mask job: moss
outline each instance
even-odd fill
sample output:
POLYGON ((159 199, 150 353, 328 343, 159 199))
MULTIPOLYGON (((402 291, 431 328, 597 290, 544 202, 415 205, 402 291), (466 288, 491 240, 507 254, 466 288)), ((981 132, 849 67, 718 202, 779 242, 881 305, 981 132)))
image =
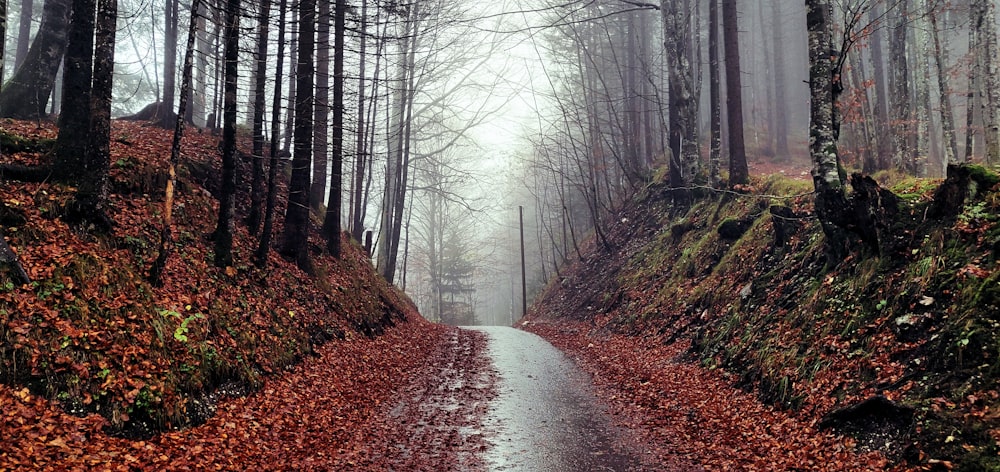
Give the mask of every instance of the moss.
POLYGON ((781 174, 773 174, 766 177, 761 183, 759 188, 761 193, 778 196, 795 196, 807 194, 813 191, 814 183, 810 180, 794 179, 781 174))
POLYGON ((981 190, 986 190, 993 187, 998 183, 1000 183, 1000 176, 982 165, 972 164, 967 166, 971 179, 983 187, 981 190))
POLYGON ((4 153, 18 153, 22 152, 33 153, 43 153, 52 149, 55 144, 55 139, 43 138, 34 139, 10 133, 6 131, 0 130, 0 149, 4 153))

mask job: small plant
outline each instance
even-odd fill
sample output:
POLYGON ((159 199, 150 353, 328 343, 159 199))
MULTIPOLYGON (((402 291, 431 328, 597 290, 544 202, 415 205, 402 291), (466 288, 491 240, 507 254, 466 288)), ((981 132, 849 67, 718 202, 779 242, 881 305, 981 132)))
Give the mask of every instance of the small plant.
POLYGON ((173 335, 174 339, 181 342, 187 342, 188 340, 187 334, 189 330, 188 326, 190 322, 196 319, 204 318, 204 315, 200 313, 196 313, 190 316, 184 317, 179 313, 172 310, 162 309, 158 311, 162 317, 168 318, 172 317, 180 320, 180 325, 175 328, 173 335))

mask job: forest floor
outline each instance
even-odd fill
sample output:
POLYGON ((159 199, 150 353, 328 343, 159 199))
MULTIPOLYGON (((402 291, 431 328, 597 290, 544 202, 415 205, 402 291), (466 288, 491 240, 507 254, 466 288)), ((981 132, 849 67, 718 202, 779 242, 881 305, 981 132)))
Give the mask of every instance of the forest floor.
MULTIPOLYGON (((565 351, 595 380, 597 396, 589 401, 590 388, 574 389, 572 402, 551 391, 517 406, 536 415, 511 421, 491 422, 505 389, 498 383, 497 354, 487 349, 487 337, 482 332, 451 328, 416 320, 393 327, 376 339, 360 338, 321 346, 314 357, 266 381, 258 393, 220 400, 215 415, 200 426, 160 434, 145 440, 118 438, 102 433, 100 416, 75 417, 60 410, 57 405, 22 390, 0 385, 0 470, 366 470, 432 471, 539 470, 530 464, 621 464, 620 468, 606 467, 598 470, 660 471, 717 470, 883 470, 888 462, 877 453, 856 454, 850 440, 827 433, 766 406, 689 361, 675 348, 616 335, 595 346, 580 335, 586 327, 573 324, 529 324, 565 351), (593 402, 609 412, 614 424, 608 443, 578 450, 575 441, 594 441, 594 431, 580 428, 574 414, 578 401, 593 402), (520 430, 533 421, 543 423, 536 431, 520 430), (628 456, 639 458, 638 463, 623 460, 628 456)), ((556 362, 507 370, 505 374, 526 376, 530 383, 551 384, 574 370, 556 362)), ((508 343, 492 348, 516 352, 519 345, 508 343)), ((507 359, 523 359, 521 354, 507 354, 507 359)))
POLYGON ((95 414, 82 418, 63 413, 57 406, 24 390, 0 385, 0 470, 334 470, 407 471, 484 470, 482 452, 487 448, 482 423, 488 401, 496 395, 489 359, 484 353, 486 338, 480 333, 415 320, 395 327, 375 339, 361 338, 321 346, 314 357, 265 382, 260 391, 247 396, 227 398, 218 402, 216 414, 201 426, 160 434, 145 440, 116 438, 99 431, 103 419, 95 414))
MULTIPOLYGON (((875 250, 856 240, 844 262, 826 264, 822 232, 813 212, 810 181, 795 169, 755 178, 742 192, 699 191, 687 205, 676 205, 665 183, 652 182, 605 224, 606 246, 591 238, 563 251, 568 259, 539 295, 519 327, 539 334, 571 355, 591 376, 618 423, 642 434, 655 463, 678 455, 713 470, 1000 470, 1000 392, 1000 322, 995 318, 1000 301, 1000 258, 1000 179, 986 168, 953 168, 950 180, 907 178, 891 174, 874 177, 888 193, 888 222, 857 222, 857 226, 875 225, 881 247, 875 250)), ((781 166, 766 163, 759 168, 774 170, 781 166)))
MULTIPOLYGON (((310 245, 317 271, 312 278, 272 251, 265 270, 251 264, 257 234, 238 223, 234 266, 215 268, 211 240, 218 191, 217 136, 191 132, 183 145, 175 219, 176 244, 161 288, 147 283, 146 272, 157 255, 169 132, 143 123, 114 122, 112 150, 112 235, 96 235, 63 222, 59 215, 76 190, 63 184, 4 182, 0 189, 0 228, 33 282, 16 284, 7 263, 0 267, 0 470, 487 470, 497 431, 488 424, 490 406, 504 393, 484 335, 424 322, 410 301, 376 274, 364 249, 349 243, 343 260, 329 258, 316 231, 310 245)), ((879 257, 856 253, 834 270, 823 267, 818 225, 810 218, 809 185, 801 169, 790 169, 783 178, 755 179, 747 195, 705 195, 684 212, 672 207, 663 185, 654 183, 628 204, 608 231, 611 249, 598 248, 592 239, 540 297, 523 328, 541 334, 579 363, 596 385, 597 402, 605 405, 622 437, 614 441, 641 460, 636 469, 721 470, 870 470, 915 467, 931 470, 992 470, 1000 463, 999 322, 1000 193, 989 175, 949 217, 928 218, 938 181, 908 181, 893 187, 902 197, 899 225, 886 229, 894 244, 879 257), (893 406, 858 428, 821 428, 832 412, 881 396, 893 406), (792 218, 776 218, 767 210, 777 197, 792 218), (772 244, 780 228, 784 244, 772 244)), ((44 164, 56 132, 50 123, 0 122, 0 164, 44 164)), ((249 198, 241 192, 237 210, 243 222, 249 198)), ((249 175, 249 158, 239 161, 243 175, 249 175)))

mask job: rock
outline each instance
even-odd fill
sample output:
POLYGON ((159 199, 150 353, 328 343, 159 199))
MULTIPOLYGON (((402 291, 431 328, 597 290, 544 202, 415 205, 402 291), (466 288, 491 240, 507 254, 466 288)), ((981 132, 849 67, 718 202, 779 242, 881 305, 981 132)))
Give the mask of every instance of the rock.
POLYGON ((728 241, 735 241, 741 238, 751 226, 753 221, 748 219, 737 220, 733 219, 727 219, 718 227, 717 231, 721 239, 728 241))
POLYGON ((855 438, 863 450, 879 451, 890 457, 898 457, 904 448, 906 436, 912 428, 914 420, 914 409, 897 403, 881 395, 877 395, 851 406, 835 410, 825 415, 819 425, 821 429, 831 428, 855 438))

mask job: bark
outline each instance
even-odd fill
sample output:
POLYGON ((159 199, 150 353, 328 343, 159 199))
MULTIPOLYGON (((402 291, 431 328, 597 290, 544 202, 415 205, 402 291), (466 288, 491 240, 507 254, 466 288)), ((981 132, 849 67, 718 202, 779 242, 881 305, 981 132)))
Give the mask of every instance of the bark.
POLYGON ((225 10, 225 69, 222 147, 222 178, 218 222, 214 235, 215 239, 215 255, 214 264, 218 267, 229 267, 233 265, 233 238, 237 172, 236 149, 237 93, 239 49, 239 28, 240 0, 227 0, 225 10))
MULTIPOLYGON (((6 0, 0 0, 0 38, 6 38, 8 21, 8 6, 6 0)), ((0 41, 0 81, 2 81, 4 67, 5 65, 5 55, 3 49, 4 49, 3 45, 4 41, 0 41)))
MULTIPOLYGON (((976 93, 978 80, 978 60, 975 50, 977 43, 977 39, 976 28, 970 24, 968 42, 971 56, 973 57, 972 64, 968 72, 968 90, 966 96, 966 120, 965 153, 964 162, 971 162, 973 157, 975 140, 974 126, 976 93)), ((975 19, 974 9, 970 9, 971 20, 975 19)))
POLYGON ((164 29, 164 93, 159 117, 161 125, 166 128, 174 126, 174 104, 176 96, 176 65, 178 32, 179 0, 165 0, 164 11, 165 18, 164 29))
POLYGON ((15 71, 21 65, 26 58, 30 42, 30 32, 33 13, 34 0, 21 0, 21 9, 19 17, 19 27, 14 66, 15 71))
POLYGON ((742 94, 737 17, 736 0, 722 0, 722 12, 726 67, 726 92, 727 114, 729 126, 729 144, 730 156, 729 171, 730 175, 729 182, 730 186, 745 185, 749 183, 743 128, 743 117, 742 94))
POLYGON ((67 47, 69 23, 72 0, 47 0, 43 6, 42 21, 24 60, 0 93, 0 116, 18 119, 38 119, 43 117, 56 80, 56 76, 67 47))
POLYGON ((252 145, 252 170, 250 200, 250 206, 247 219, 247 225, 250 232, 254 234, 259 230, 265 197, 265 181, 264 150, 265 138, 263 134, 264 116, 266 109, 266 95, 265 86, 267 74, 267 58, 270 8, 271 0, 262 0, 258 19, 255 80, 253 94, 252 145))
POLYGON ((351 211, 352 218, 351 225, 352 237, 357 241, 361 242, 364 229, 364 209, 362 196, 368 156, 366 144, 367 126, 365 105, 366 95, 366 84, 365 69, 367 57, 366 55, 367 13, 368 4, 367 0, 362 0, 360 22, 360 37, 361 35, 358 89, 358 100, 355 167, 354 172, 353 190, 351 201, 353 205, 351 211))
POLYGON ((312 209, 318 214, 325 200, 328 181, 329 142, 330 92, 329 80, 330 60, 330 42, 331 0, 321 0, 318 4, 318 15, 316 43, 315 104, 313 128, 314 152, 312 163, 312 177, 309 200, 312 209))
POLYGON ((937 11, 930 11, 929 18, 934 47, 934 57, 939 96, 942 127, 945 143, 945 166, 957 163, 958 152, 952 104, 948 88, 947 74, 948 54, 947 44, 943 42, 938 28, 937 11))
POLYGON ((314 108, 313 88, 314 84, 313 56, 314 52, 316 8, 315 0, 302 0, 299 5, 299 24, 295 103, 294 148, 288 203, 285 216, 283 254, 295 261, 299 268, 308 273, 313 272, 308 250, 310 167, 312 154, 312 123, 314 108))
POLYGON ((408 58, 415 29, 412 22, 406 21, 404 28, 400 50, 404 59, 403 64, 398 66, 396 76, 393 80, 395 84, 392 100, 393 106, 390 119, 388 150, 386 161, 385 183, 380 222, 377 269, 382 276, 391 283, 395 274, 395 257, 392 253, 392 242, 395 238, 394 229, 396 202, 400 195, 397 189, 401 184, 401 169, 403 165, 403 148, 407 99, 409 95, 406 90, 408 74, 408 58))
POLYGON ((710 179, 713 184, 719 183, 720 174, 722 144, 721 139, 721 96, 719 48, 718 40, 719 34, 719 21, 718 0, 709 0, 709 37, 708 41, 709 53, 710 111, 710 179))
POLYGON ((56 162, 53 168, 54 178, 74 183, 80 183, 89 176, 86 172, 79 172, 85 168, 88 161, 86 154, 91 121, 91 95, 93 75, 93 60, 96 4, 93 0, 74 0, 69 33, 69 43, 64 64, 65 70, 63 85, 63 112, 59 116, 58 124, 59 130, 55 150, 56 162))
POLYGON ((96 34, 90 109, 91 121, 88 146, 84 161, 84 173, 87 177, 80 182, 75 199, 81 210, 104 229, 110 229, 110 221, 107 216, 110 162, 110 126, 113 89, 114 58, 117 23, 117 0, 98 0, 96 34))
MULTIPOLYGON (((409 178, 410 158, 413 117, 413 112, 416 90, 415 82, 416 78, 416 52, 418 48, 419 35, 410 41, 406 67, 409 72, 405 89, 405 101, 404 105, 406 112, 403 122, 403 127, 400 137, 400 147, 401 164, 397 169, 397 185, 395 189, 396 194, 390 242, 390 259, 386 267, 387 271, 387 280, 393 280, 396 269, 400 242, 402 234, 402 225, 409 178)), ((420 30, 421 11, 419 2, 412 5, 411 20, 413 24, 411 30, 417 34, 420 30)))
MULTIPOLYGON (((187 91, 191 86, 192 80, 193 58, 195 47, 195 39, 199 23, 197 18, 191 18, 182 71, 181 96, 178 111, 179 116, 175 117, 174 131, 171 143, 171 151, 168 163, 168 178, 165 191, 164 213, 157 258, 150 269, 149 278, 151 284, 155 286, 162 286, 162 274, 174 246, 172 234, 173 212, 176 184, 177 168, 179 164, 181 142, 185 128, 185 122, 182 118, 187 107, 189 95, 187 91)), ((192 10, 197 11, 200 0, 193 0, 192 10)))
POLYGON ((1000 126, 997 108, 1000 104, 1000 73, 998 69, 996 57, 997 52, 997 39, 995 11, 994 2, 987 0, 975 0, 973 10, 977 11, 973 26, 976 31, 977 43, 976 56, 982 84, 980 91, 985 150, 984 160, 988 164, 1000 163, 1000 126))
POLYGON ((826 237, 828 262, 835 265, 847 256, 847 234, 840 225, 840 216, 846 207, 843 185, 839 171, 839 158, 835 133, 834 109, 835 103, 834 60, 831 56, 832 46, 832 6, 829 0, 806 0, 807 13, 806 18, 809 44, 810 130, 810 153, 812 161, 812 175, 816 192, 816 212, 826 237))
POLYGON ((284 142, 285 149, 291 149, 293 145, 292 143, 295 120, 296 106, 295 102, 297 95, 297 80, 296 75, 299 66, 296 62, 299 56, 298 45, 298 39, 300 34, 298 30, 299 22, 293 22, 291 25, 291 41, 289 55, 289 90, 287 96, 287 102, 286 119, 284 133, 284 142))
POLYGON ((912 168, 915 176, 926 177, 927 173, 928 162, 936 150, 931 149, 929 132, 931 128, 930 79, 930 67, 928 56, 933 55, 930 45, 930 39, 927 33, 926 14, 917 19, 916 27, 912 28, 915 51, 915 62, 914 87, 916 119, 916 131, 917 143, 912 168))
POLYGON ((342 176, 343 158, 344 116, 344 49, 346 10, 346 0, 336 0, 335 32, 334 89, 332 143, 333 153, 329 202, 323 228, 327 241, 327 248, 335 258, 341 258, 341 239, 342 225, 341 221, 343 186, 342 176))
POLYGON ((275 84, 273 93, 271 114, 272 118, 271 135, 269 153, 270 159, 268 171, 266 206, 264 212, 264 224, 257 249, 255 253, 255 265, 260 268, 265 267, 268 258, 273 230, 277 191, 277 169, 279 165, 278 157, 279 153, 281 106, 282 101, 281 97, 284 57, 284 41, 286 21, 285 22, 287 1, 280 0, 278 11, 279 21, 277 40, 278 48, 276 62, 275 84))
POLYGON ((670 130, 673 150, 676 143, 676 149, 673 158, 676 162, 676 176, 684 186, 692 185, 700 169, 697 135, 698 97, 694 96, 694 79, 691 65, 688 59, 691 40, 690 24, 688 20, 689 12, 679 7, 678 2, 664 2, 661 11, 665 41, 665 48, 670 86, 671 117, 670 130))
POLYGON ((195 59, 195 63, 189 95, 188 109, 185 114, 189 123, 194 126, 208 126, 207 117, 209 64, 208 57, 217 54, 211 48, 211 43, 207 26, 208 9, 204 1, 199 1, 197 13, 197 36, 195 40, 195 59))
POLYGON ((893 162, 894 167, 901 170, 912 170, 912 163, 913 151, 911 143, 913 136, 913 131, 911 126, 913 109, 910 98, 910 87, 911 79, 907 61, 907 19, 908 13, 907 2, 903 1, 896 9, 894 25, 890 31, 890 70, 889 87, 892 92, 890 96, 892 109, 892 119, 895 124, 892 131, 895 147, 893 162))
POLYGON ((788 111, 786 93, 787 84, 785 78, 786 73, 785 56, 786 52, 783 46, 784 36, 782 27, 783 21, 781 6, 782 2, 778 1, 772 1, 772 17, 773 39, 772 43, 774 62, 774 92, 775 126, 774 130, 775 138, 775 157, 780 161, 791 159, 788 147, 788 111))
MULTIPOLYGON (((885 170, 891 168, 893 151, 889 122, 889 113, 887 79, 883 49, 883 28, 876 28, 871 35, 871 55, 873 66, 875 94, 874 101, 874 125, 876 140, 876 152, 875 167, 864 171, 871 173, 880 170, 885 170)), ((883 21, 883 8, 880 2, 874 2, 873 6, 869 13, 869 22, 883 21)))

